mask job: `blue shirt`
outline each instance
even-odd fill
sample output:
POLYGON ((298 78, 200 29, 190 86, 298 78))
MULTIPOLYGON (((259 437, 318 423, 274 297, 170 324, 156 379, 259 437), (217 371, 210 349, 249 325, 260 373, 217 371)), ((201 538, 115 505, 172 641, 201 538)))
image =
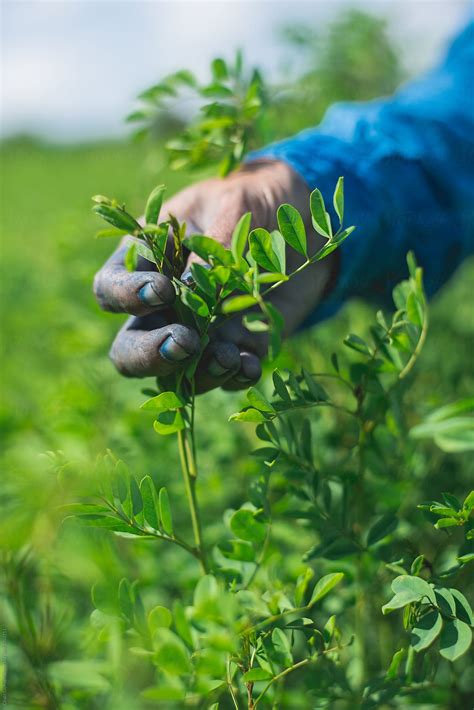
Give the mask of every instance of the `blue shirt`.
POLYGON ((338 103, 329 109, 320 125, 251 154, 250 158, 264 158, 285 161, 304 179, 310 188, 318 187, 332 210, 332 193, 339 176, 345 176, 345 226, 356 224, 357 228, 340 249, 340 270, 334 289, 306 323, 306 326, 332 314, 350 297, 361 297, 389 304, 392 287, 406 275, 406 254, 411 248, 423 268, 427 293, 431 295, 444 283, 463 259, 474 249, 474 23, 472 21, 454 41, 442 63, 422 78, 402 86, 392 97, 361 103, 338 103))

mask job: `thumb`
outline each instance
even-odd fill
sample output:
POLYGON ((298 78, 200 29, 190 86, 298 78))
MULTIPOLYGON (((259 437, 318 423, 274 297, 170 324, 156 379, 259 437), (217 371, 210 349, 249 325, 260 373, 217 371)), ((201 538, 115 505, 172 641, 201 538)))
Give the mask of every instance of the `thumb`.
MULTIPOLYGON (((229 199, 224 197, 218 211, 213 217, 211 221, 206 225, 203 233, 217 241, 227 248, 230 248, 234 228, 240 218, 245 211, 242 205, 234 199, 229 199)), ((204 260, 192 252, 188 258, 182 276, 182 281, 188 285, 193 283, 193 279, 191 269, 192 263, 206 264, 204 260)), ((192 217, 187 223, 187 233, 192 235, 192 217)))

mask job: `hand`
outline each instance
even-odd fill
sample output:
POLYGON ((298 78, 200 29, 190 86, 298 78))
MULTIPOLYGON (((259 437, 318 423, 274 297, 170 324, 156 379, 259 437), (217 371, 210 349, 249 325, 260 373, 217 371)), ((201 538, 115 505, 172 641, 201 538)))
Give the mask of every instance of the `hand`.
MULTIPOLYGON (((128 242, 126 238, 97 274, 94 281, 94 291, 99 305, 107 311, 128 313, 132 315, 117 335, 110 352, 111 359, 122 375, 139 377, 150 376, 164 377, 184 366, 199 349, 199 339, 196 331, 177 322, 173 309, 175 294, 173 284, 165 275, 157 273, 148 261, 141 259, 135 272, 129 273, 123 264, 128 242)), ((287 202, 296 206, 309 226, 309 190, 300 177, 286 164, 278 161, 252 162, 225 179, 212 179, 200 182, 178 193, 163 205, 162 214, 174 214, 180 222, 186 222, 188 233, 208 234, 229 247, 234 226, 243 213, 250 211, 252 215, 252 227, 261 226, 270 230, 276 228, 276 210, 281 203, 287 202)), ((265 334, 250 333, 242 324, 242 319, 234 317, 210 334, 211 341, 203 356, 196 374, 198 390, 202 392, 220 386, 226 389, 246 388, 258 380, 261 373, 260 359, 265 355, 267 344, 265 334)), ((318 303, 329 282, 334 263, 332 255, 328 260, 316 263, 276 290, 271 300, 282 313, 285 321, 284 335, 291 334, 318 303)), ((192 253, 181 278, 188 284, 192 279, 190 264, 201 259, 192 253)), ((288 271, 299 266, 299 255, 290 249, 288 271)), ((308 240, 315 239, 310 248, 318 249, 320 238, 308 228, 308 240)))

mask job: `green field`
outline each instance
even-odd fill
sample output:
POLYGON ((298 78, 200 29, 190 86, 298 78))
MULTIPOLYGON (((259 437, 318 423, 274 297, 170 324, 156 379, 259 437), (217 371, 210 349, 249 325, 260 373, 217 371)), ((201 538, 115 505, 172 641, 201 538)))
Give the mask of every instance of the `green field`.
MULTIPOLYGON (((2 190, 2 395, 1 426, 2 510, 0 536, 5 562, 29 549, 28 585, 32 608, 41 616, 43 606, 52 604, 53 613, 43 632, 44 658, 31 665, 17 648, 8 611, 9 647, 9 683, 11 702, 24 707, 36 707, 31 695, 46 664, 67 661, 68 684, 81 686, 84 658, 95 659, 86 687, 96 684, 97 698, 78 705, 94 708, 109 685, 105 678, 115 678, 114 690, 108 696, 107 707, 125 707, 147 681, 146 674, 138 665, 127 666, 127 681, 118 681, 126 662, 121 642, 101 644, 89 623, 91 586, 99 580, 114 584, 122 577, 139 578, 146 598, 154 598, 156 581, 161 580, 158 595, 162 604, 193 583, 195 572, 179 551, 155 550, 147 543, 116 542, 106 533, 84 531, 71 522, 62 523, 61 505, 92 493, 101 470, 96 458, 108 448, 125 461, 137 477, 149 473, 160 484, 166 484, 179 507, 181 484, 173 442, 155 435, 146 416, 137 409, 143 399, 137 382, 119 378, 107 358, 107 349, 123 317, 100 313, 91 293, 92 277, 111 249, 110 242, 92 239, 98 223, 90 211, 90 195, 99 192, 117 196, 138 213, 144 196, 156 182, 166 182, 172 191, 188 180, 164 170, 159 151, 148 152, 141 144, 105 143, 58 148, 22 139, 2 145, 2 164, 5 177, 2 190)), ((431 326, 427 344, 417 367, 417 378, 406 396, 413 423, 435 407, 467 396, 473 389, 472 355, 474 320, 471 302, 474 264, 466 263, 431 303, 431 326)), ((252 428, 227 424, 227 416, 239 407, 243 396, 213 392, 201 398, 199 408, 219 415, 202 419, 199 430, 205 513, 210 541, 219 539, 221 511, 238 504, 258 465, 249 455, 254 443, 252 428)), ((410 458, 411 470, 390 479, 390 494, 380 485, 380 495, 402 499, 410 485, 413 510, 406 533, 415 545, 422 518, 415 505, 447 489, 463 498, 472 479, 473 465, 467 453, 448 456, 428 443, 410 458)), ((289 341, 278 363, 283 367, 303 364, 316 369, 326 364, 329 355, 349 330, 363 334, 374 315, 372 307, 352 302, 334 319, 289 341)), ((304 528, 295 539, 291 523, 277 528, 275 545, 286 552, 287 573, 297 570, 301 553, 311 536, 304 528)), ((436 557, 437 535, 424 530, 425 547, 436 557)), ((379 657, 387 664, 387 650, 373 648, 368 663, 376 667, 379 657)), ((342 439, 328 442, 334 448, 345 445, 342 439)), ((305 707, 295 694, 294 707, 305 707)), ((186 526, 185 508, 179 514, 186 526)))

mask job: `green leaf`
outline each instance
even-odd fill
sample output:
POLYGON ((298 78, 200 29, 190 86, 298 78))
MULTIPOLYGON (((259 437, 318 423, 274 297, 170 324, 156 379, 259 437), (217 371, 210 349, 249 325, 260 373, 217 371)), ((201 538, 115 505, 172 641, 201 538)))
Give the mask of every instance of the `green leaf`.
POLYGON ((231 245, 231 251, 236 261, 238 261, 244 254, 249 232, 252 216, 251 212, 246 212, 239 220, 233 231, 231 245))
POLYGON ((194 235, 183 240, 184 246, 209 263, 217 262, 224 265, 231 265, 233 260, 231 251, 227 249, 215 239, 211 237, 203 235, 194 235))
POLYGON ((282 629, 277 627, 273 629, 271 639, 274 651, 275 651, 281 662, 285 666, 291 666, 293 662, 293 657, 291 651, 291 646, 288 637, 282 629))
POLYGON ((308 389, 309 394, 313 400, 320 402, 329 400, 329 395, 325 390, 305 368, 302 368, 303 377, 305 382, 308 389))
POLYGON ((470 512, 474 509, 474 491, 471 491, 466 497, 463 503, 463 510, 470 512))
POLYGON ((424 580, 418 577, 407 575, 401 575, 394 579, 391 586, 395 596, 381 608, 384 615, 396 609, 398 609, 414 602, 425 601, 429 600, 433 605, 437 605, 437 599, 431 586, 424 580))
POLYGON ((249 408, 245 410, 234 414, 229 417, 229 421, 239 421, 255 423, 260 423, 266 421, 266 419, 262 412, 254 408, 249 408))
POLYGON ((263 542, 266 536, 266 525, 256 519, 254 514, 251 510, 245 509, 240 509, 233 514, 230 521, 230 526, 232 531, 237 538, 251 542, 263 542))
POLYGON ((121 610, 125 617, 131 620, 133 619, 134 601, 134 596, 132 588, 130 583, 127 578, 123 578, 119 584, 119 588, 118 593, 120 606, 121 610))
POLYGON ((120 614, 119 600, 116 588, 114 590, 110 585, 106 585, 97 583, 92 587, 91 592, 92 602, 97 609, 107 615, 115 616, 120 614))
POLYGON ((312 569, 308 567, 298 578, 296 583, 295 590, 295 602, 296 606, 302 606, 304 602, 309 584, 313 577, 314 577, 314 573, 312 569))
POLYGON ((364 355, 371 356, 372 352, 369 346, 363 339, 358 336, 354 334, 349 334, 343 341, 346 346, 364 355))
POLYGON ((434 513, 441 516, 448 517, 456 517, 457 513, 455 509, 442 506, 435 504, 429 507, 430 512, 434 513))
POLYGON ((137 262, 137 245, 135 242, 131 242, 128 248, 124 258, 124 264, 126 268, 130 273, 136 270, 137 262))
POLYGON ((272 678, 272 674, 262 668, 253 668, 243 674, 242 678, 245 683, 268 680, 268 679, 272 678))
POLYGON ((293 249, 307 257, 307 241, 305 227, 300 213, 292 206, 288 204, 283 204, 278 208, 277 217, 279 229, 285 240, 293 249))
POLYGON ((386 677, 391 680, 396 679, 401 664, 407 652, 407 649, 403 648, 394 653, 389 667, 387 671, 386 677))
POLYGON ((262 228, 258 228, 250 232, 249 239, 250 253, 258 265, 271 272, 281 272, 282 270, 279 260, 273 249, 272 242, 272 236, 268 231, 262 228))
POLYGON ((440 421, 454 417, 467 412, 474 413, 474 398, 465 398, 441 407, 431 412, 427 418, 428 421, 440 421))
POLYGON ((468 625, 459 619, 455 619, 445 622, 440 638, 440 655, 451 662, 455 661, 461 656, 468 651, 472 640, 472 631, 468 625))
POLYGON ((367 546, 369 547, 373 545, 389 535, 398 527, 398 519, 394 515, 389 513, 384 515, 376 521, 372 527, 369 530, 367 538, 367 546))
POLYGON ((134 242, 137 254, 141 256, 152 263, 156 263, 155 256, 152 250, 142 241, 138 240, 134 242))
POLYGON ((454 453, 474 450, 474 420, 469 417, 459 417, 461 416, 438 420, 428 420, 414 427, 410 431, 410 437, 417 439, 426 438, 433 438, 437 446, 448 453, 454 453))
POLYGON ((420 618, 416 623, 412 630, 411 638, 410 642, 413 649, 417 652, 424 650, 430 646, 440 634, 443 625, 442 618, 437 610, 432 610, 420 618))
POLYGON ((335 586, 341 582, 345 573, 339 572, 337 573, 333 573, 326 575, 319 580, 314 587, 309 606, 313 606, 317 602, 329 593, 335 586))
POLYGON ((166 189, 165 185, 158 185, 149 195, 145 209, 145 222, 148 224, 157 224, 162 206, 164 193, 166 189))
POLYGON ((135 220, 135 219, 126 212, 120 208, 104 204, 97 204, 91 209, 100 217, 111 224, 118 229, 123 230, 128 233, 133 233, 140 230, 140 225, 135 220))
POLYGON ((115 517, 111 516, 99 516, 81 515, 76 518, 81 525, 106 529, 113 532, 130 534, 138 537, 142 535, 138 532, 134 527, 115 517))
POLYGON ((423 323, 424 317, 423 309, 423 305, 420 301, 415 293, 411 292, 407 297, 406 308, 407 316, 410 321, 416 326, 421 327, 423 323))
POLYGON ((316 231, 323 236, 330 238, 332 237, 332 230, 329 216, 326 210, 324 201, 321 193, 319 189, 315 189, 310 196, 310 209, 312 217, 313 225, 316 231))
POLYGON ((211 64, 212 74, 216 81, 220 81, 228 79, 228 70, 226 62, 221 58, 215 58, 211 64))
POLYGON ((264 273, 258 274, 257 279, 258 284, 276 283, 282 281, 286 281, 290 278, 285 274, 277 272, 271 273, 266 272, 264 273))
POLYGON ((317 252, 316 256, 311 259, 320 261, 325 258, 339 247, 355 229, 355 226, 350 226, 341 232, 338 236, 331 239, 322 249, 317 252))
POLYGON ((276 369, 272 375, 273 383, 277 394, 282 400, 287 405, 291 406, 291 398, 287 388, 284 381, 276 369))
POLYGON ((181 291, 181 299, 184 304, 194 312, 201 317, 205 318, 209 316, 210 314, 209 308, 206 302, 199 295, 195 293, 190 289, 184 287, 181 291))
POLYGON ((95 234, 95 238, 97 239, 115 237, 121 237, 129 234, 129 230, 123 230, 113 228, 101 230, 95 234))
POLYGON ((141 512, 143 508, 143 504, 139 487, 137 481, 132 475, 130 478, 130 492, 132 504, 133 514, 134 516, 141 512))
MULTIPOLYGON (((468 563, 474 561, 474 553, 468 553, 457 557, 458 562, 463 565, 468 563)), ((466 535, 467 539, 472 539, 472 536, 466 535)))
POLYGON ((98 515, 100 518, 104 513, 107 514, 111 512, 109 507, 104 505, 89 504, 87 503, 83 504, 77 503, 79 504, 68 504, 61 506, 61 510, 67 514, 67 518, 77 516, 84 515, 98 515))
POLYGON ((455 616, 456 606, 454 598, 449 589, 445 588, 435 587, 435 594, 438 602, 438 606, 443 614, 449 617, 451 616, 455 616))
POLYGON ((418 600, 418 596, 407 591, 395 594, 393 598, 382 607, 382 613, 385 615, 393 611, 401 608, 418 600))
POLYGON ((283 273, 283 280, 285 279, 286 267, 286 244, 284 238, 278 230, 274 230, 271 232, 272 246, 273 250, 277 260, 279 264, 279 271, 275 273, 279 276, 283 273))
POLYGON ((260 411, 267 412, 275 412, 274 408, 266 398, 262 395, 258 389, 254 387, 250 387, 247 392, 247 399, 252 406, 260 411))
POLYGON ((447 506, 448 506, 458 511, 462 508, 461 504, 458 498, 452 494, 448 492, 443 492, 442 495, 443 500, 447 506))
POLYGON ((455 611, 457 618, 474 627, 474 615, 471 607, 468 601, 464 595, 458 590, 454 588, 450 588, 451 595, 452 595, 455 601, 456 611, 455 611))
POLYGON ((161 524, 162 527, 165 532, 166 533, 171 536, 173 535, 173 526, 172 517, 167 490, 165 487, 161 487, 159 494, 159 508, 161 524))
POLYGON ((99 671, 104 671, 105 667, 103 663, 91 661, 53 661, 47 664, 47 669, 48 677, 54 687, 58 686, 65 695, 90 696, 91 690, 93 695, 110 693, 111 687, 110 681, 99 671))
POLYGON ((421 571, 423 568, 425 559, 424 555, 419 555, 412 562, 410 571, 411 575, 418 576, 421 571))
POLYGON ((193 641, 190 626, 184 609, 181 603, 176 599, 173 604, 173 614, 174 626, 178 634, 185 643, 191 648, 193 648, 193 641))
POLYGON ((197 263, 193 263, 191 266, 191 271, 197 287, 207 296, 211 298, 213 304, 216 302, 216 285, 210 274, 209 268, 197 263))
POLYGON ((95 195, 91 197, 92 201, 98 204, 105 204, 111 206, 113 205, 113 201, 109 198, 105 196, 101 195, 95 195))
POLYGON ((333 197, 333 202, 334 208, 336 213, 339 218, 340 224, 342 226, 344 215, 344 178, 339 176, 336 186, 333 197))
POLYGON ((179 637, 168 629, 161 629, 159 635, 160 644, 154 659, 157 666, 163 671, 172 675, 184 675, 190 673, 192 669, 188 651, 179 637))
POLYGON ((252 313, 244 315, 242 322, 246 329, 252 332, 267 332, 269 329, 269 324, 261 319, 261 315, 256 313, 252 313))
POLYGON ((437 603, 433 588, 432 588, 428 582, 418 577, 407 575, 400 575, 393 580, 391 587, 394 593, 403 593, 407 592, 415 596, 414 600, 420 600, 424 597, 427 597, 433 604, 437 603))
POLYGON ((140 490, 143 502, 143 509, 145 521, 155 530, 159 530, 159 511, 156 490, 153 482, 150 476, 146 475, 140 482, 140 490))
POLYGON ((226 314, 232 313, 249 308, 257 303, 257 299, 250 295, 243 295, 231 297, 225 300, 222 305, 222 312, 226 314))
POLYGON ((148 626, 153 634, 158 628, 170 628, 172 621, 172 616, 170 611, 166 607, 157 605, 151 610, 148 615, 148 626))
POLYGON ((232 98, 233 94, 232 90, 223 84, 216 81, 200 89, 199 93, 204 97, 215 98, 215 99, 224 98, 232 98))
POLYGON ((206 610, 211 607, 212 608, 213 604, 218 600, 220 593, 219 586, 215 577, 211 574, 207 574, 200 578, 194 590, 193 601, 194 605, 197 609, 206 610))
POLYGON ((171 410, 175 410, 183 407, 185 402, 172 391, 168 392, 164 392, 148 400, 141 405, 141 409, 157 412, 165 412, 171 410))
POLYGON ((231 540, 223 542, 218 545, 218 549, 226 558, 240 561, 251 562, 255 560, 255 551, 253 547, 250 543, 243 540, 231 540))
POLYGON ((161 411, 158 415, 153 424, 154 430, 161 435, 170 435, 182 430, 185 428, 185 423, 180 411, 161 411))
POLYGON ((456 526, 462 524, 462 520, 461 522, 458 518, 441 518, 436 522, 434 527, 438 529, 442 529, 444 528, 456 526))

